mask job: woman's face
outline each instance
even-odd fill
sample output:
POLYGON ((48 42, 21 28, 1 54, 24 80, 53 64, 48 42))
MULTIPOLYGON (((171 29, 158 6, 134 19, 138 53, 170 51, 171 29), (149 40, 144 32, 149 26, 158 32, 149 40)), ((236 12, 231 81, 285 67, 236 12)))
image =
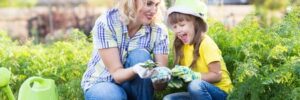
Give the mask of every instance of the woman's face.
MULTIPOLYGON (((159 6, 158 6, 160 2, 160 0, 138 0, 144 4, 145 5, 141 7, 137 14, 137 22, 143 24, 149 24, 153 21, 154 17, 156 14, 159 6)), ((142 5, 138 5, 136 6, 140 6, 142 5)))
POLYGON ((185 20, 181 21, 171 25, 171 28, 177 37, 185 44, 190 44, 192 41, 194 37, 195 33, 193 21, 190 21, 185 20))

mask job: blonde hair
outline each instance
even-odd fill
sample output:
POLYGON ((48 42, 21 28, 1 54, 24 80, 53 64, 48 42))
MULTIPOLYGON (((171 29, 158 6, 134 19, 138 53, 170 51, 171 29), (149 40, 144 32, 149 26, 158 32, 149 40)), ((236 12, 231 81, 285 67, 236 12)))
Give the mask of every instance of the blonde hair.
MULTIPOLYGON (((119 0, 116 2, 118 2, 116 6, 116 7, 119 11, 121 20, 126 24, 128 25, 130 22, 134 22, 138 11, 144 6, 146 6, 146 4, 142 1, 144 0, 119 0)), ((161 1, 157 10, 157 12, 153 19, 154 20, 150 23, 152 24, 156 22, 161 22, 163 18, 163 16, 166 16, 161 14, 165 14, 164 12, 166 11, 165 2, 165 0, 161 0, 161 1)), ((145 0, 146 1, 148 0, 145 0)))

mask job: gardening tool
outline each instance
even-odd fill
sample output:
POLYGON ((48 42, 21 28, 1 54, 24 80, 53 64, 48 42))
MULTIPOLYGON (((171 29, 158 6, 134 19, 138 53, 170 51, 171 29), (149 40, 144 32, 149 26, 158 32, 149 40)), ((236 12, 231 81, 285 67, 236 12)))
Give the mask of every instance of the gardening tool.
MULTIPOLYGON (((58 100, 58 97, 54 80, 50 79, 47 79, 39 77, 31 77, 26 80, 25 81, 21 86, 18 97, 18 100, 58 100)), ((15 98, 13 94, 9 85, 10 77, 11 77, 11 73, 7 68, 1 67, 0 70, 0 89, 2 89, 7 95, 9 100, 15 100, 15 98)))
POLYGON ((21 86, 18 97, 18 100, 58 100, 58 97, 54 80, 50 79, 47 79, 39 77, 31 77, 27 79, 21 86))

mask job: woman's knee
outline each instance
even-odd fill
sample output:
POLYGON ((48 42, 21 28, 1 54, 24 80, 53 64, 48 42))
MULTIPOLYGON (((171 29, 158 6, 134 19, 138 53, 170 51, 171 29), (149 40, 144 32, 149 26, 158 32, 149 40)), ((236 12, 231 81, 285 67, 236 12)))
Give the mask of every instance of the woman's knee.
POLYGON ((151 56, 149 52, 150 51, 148 51, 145 49, 133 49, 135 50, 130 50, 132 51, 128 52, 128 58, 136 59, 147 60, 151 58, 151 56))
POLYGON ((144 62, 151 59, 151 54, 145 49, 133 49, 135 50, 130 50, 132 51, 128 52, 126 62, 127 64, 125 65, 132 66, 135 64, 139 63, 144 62))
POLYGON ((127 100, 127 96, 125 91, 119 86, 113 83, 105 82, 101 83, 96 84, 88 89, 85 93, 85 100, 127 100))

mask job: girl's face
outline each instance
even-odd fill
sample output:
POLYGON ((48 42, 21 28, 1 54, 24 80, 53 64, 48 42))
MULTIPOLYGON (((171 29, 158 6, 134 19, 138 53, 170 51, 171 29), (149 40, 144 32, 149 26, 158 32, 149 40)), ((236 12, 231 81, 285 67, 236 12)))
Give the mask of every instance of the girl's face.
POLYGON ((193 21, 181 20, 183 21, 180 21, 171 25, 171 28, 177 37, 178 38, 185 44, 190 44, 192 41, 194 37, 195 33, 193 21))
MULTIPOLYGON (((137 14, 137 22, 143 24, 149 24, 153 21, 154 17, 156 14, 159 6, 158 6, 160 2, 160 0, 138 0, 143 3, 144 6, 138 5, 137 5, 138 7, 141 6, 137 14)), ((141 4, 140 2, 139 4, 141 4)))

